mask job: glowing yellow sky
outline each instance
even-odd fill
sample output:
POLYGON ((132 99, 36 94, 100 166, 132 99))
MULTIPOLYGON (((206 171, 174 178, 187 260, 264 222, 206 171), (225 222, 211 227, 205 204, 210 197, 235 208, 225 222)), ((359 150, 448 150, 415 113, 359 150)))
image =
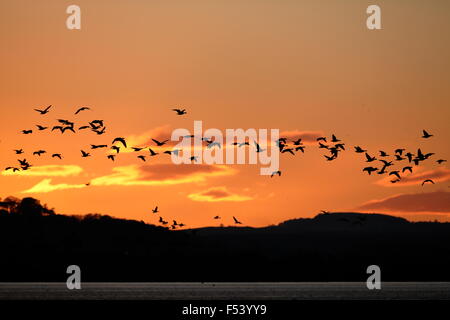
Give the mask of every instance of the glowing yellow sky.
MULTIPOLYGON (((448 165, 436 166, 435 159, 450 159, 450 58, 450 1, 376 1, 382 9, 382 30, 368 31, 365 23, 368 1, 280 1, 276 0, 210 1, 76 1, 82 12, 82 29, 69 31, 65 24, 67 7, 72 1, 32 1, 17 0, 0 2, 0 166, 17 165, 17 157, 12 150, 21 147, 28 153, 24 156, 41 171, 34 174, 0 175, 0 196, 34 196, 65 214, 101 213, 156 223, 157 217, 150 210, 158 204, 161 216, 183 222, 190 227, 219 224, 232 224, 232 215, 237 216, 245 225, 262 226, 293 218, 314 216, 319 210, 356 210, 367 202, 402 195, 448 191, 448 165), (174 173, 169 167, 169 156, 160 155, 142 163, 134 153, 121 154, 113 164, 102 151, 93 150, 91 158, 80 158, 80 150, 89 150, 89 144, 110 144, 113 138, 120 136, 139 144, 155 137, 169 139, 171 130, 177 128, 193 129, 193 120, 202 120, 205 128, 277 128, 281 131, 321 132, 328 136, 334 133, 345 142, 348 149, 336 161, 326 162, 316 146, 307 146, 305 154, 281 156, 282 177, 259 176, 259 166, 237 165, 215 168, 185 169, 174 173), (442 172, 434 185, 379 183, 380 177, 363 175, 364 159, 351 150, 358 144, 375 154, 381 149, 390 152, 399 147, 436 153, 432 160, 423 164, 420 172, 442 172), (87 132, 60 134, 55 132, 23 135, 19 132, 38 124, 53 125, 58 118, 70 119, 81 125, 92 119, 104 119, 108 133, 100 136, 87 132), (63 160, 30 155, 39 149, 63 153, 63 160), (48 115, 41 116, 32 109, 49 105, 55 106, 48 115), (177 116, 170 110, 179 105, 188 109, 187 116, 177 116), (436 135, 427 141, 420 138, 422 128, 436 135), (76 108, 85 104, 93 109, 74 115, 76 108), (212 220, 218 214, 223 220, 212 220)), ((401 215, 450 214, 449 210, 441 212, 401 212, 399 208, 385 211, 401 215)))

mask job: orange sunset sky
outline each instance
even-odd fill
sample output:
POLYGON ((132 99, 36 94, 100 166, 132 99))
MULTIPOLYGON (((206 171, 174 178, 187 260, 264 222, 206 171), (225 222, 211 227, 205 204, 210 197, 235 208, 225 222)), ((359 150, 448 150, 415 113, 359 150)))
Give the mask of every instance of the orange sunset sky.
POLYGON ((96 0, 54 1, 0 1, 0 198, 33 196, 64 214, 102 213, 156 224, 159 217, 150 211, 157 205, 162 217, 195 227, 233 223, 232 215, 248 226, 264 226, 299 217, 312 217, 322 210, 390 213, 414 220, 431 219, 450 221, 450 171, 448 163, 436 164, 437 159, 450 159, 450 41, 450 1, 360 1, 289 0, 141 1, 96 0), (106 158, 106 150, 90 150, 90 144, 109 144, 116 137, 125 137, 130 146, 149 146, 162 153, 166 148, 156 149, 150 138, 169 139, 173 128, 192 129, 195 120, 202 120, 204 128, 280 129, 280 135, 291 138, 334 134, 345 143, 346 149, 335 161, 326 161, 316 142, 305 139, 305 154, 280 154, 282 175, 271 178, 259 174, 260 165, 211 166, 194 164, 177 167, 163 154, 141 161, 135 156, 148 153, 121 152, 114 162, 106 158), (386 176, 361 172, 366 165, 364 154, 355 153, 353 147, 359 145, 376 157, 380 149, 392 154, 396 148, 437 153, 393 185, 386 176), (103 136, 87 131, 61 133, 37 130, 35 125, 54 126, 57 118, 76 122, 76 128, 98 118, 105 121, 106 132, 103 136), (367 30, 366 25, 366 7, 377 3, 382 9, 382 30, 367 30), (68 30, 66 9, 71 3, 81 7, 81 30, 68 30), (3 168, 18 165, 18 158, 26 158, 33 166, 30 170, 13 174, 3 168), (186 108, 188 114, 178 117, 172 110, 175 106, 186 108), (42 116, 32 109, 53 106, 48 114, 42 116), (73 115, 79 106, 89 106, 92 110, 73 115), (423 128, 435 136, 428 139, 421 138, 423 128), (31 154, 40 148, 48 151, 40 157, 31 154), (81 158, 80 149, 91 152, 92 157, 81 158), (432 178, 436 184, 420 185, 426 178, 432 178), (13 149, 24 148, 25 155, 15 155, 13 149), (62 160, 50 157, 50 153, 62 153, 62 160), (33 135, 20 134, 23 129, 33 129, 33 135), (218 214, 222 220, 212 220, 218 214))

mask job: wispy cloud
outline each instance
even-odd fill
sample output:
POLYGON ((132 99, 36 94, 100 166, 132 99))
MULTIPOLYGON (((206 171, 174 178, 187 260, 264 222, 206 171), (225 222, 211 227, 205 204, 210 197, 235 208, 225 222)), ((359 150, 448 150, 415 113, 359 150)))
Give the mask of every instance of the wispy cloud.
MULTIPOLYGON (((390 187, 394 187, 416 185, 420 185, 423 181, 427 179, 431 179, 435 182, 441 182, 445 181, 450 180, 450 170, 446 168, 440 168, 426 171, 414 172, 411 174, 406 175, 402 175, 401 180, 395 183, 390 182, 393 178, 392 176, 386 177, 382 179, 377 181, 376 184, 383 186, 390 187)), ((416 170, 421 170, 419 169, 413 169, 416 170)))
POLYGON ((11 172, 13 170, 3 171, 0 173, 5 176, 12 176, 10 175, 19 176, 30 176, 53 177, 61 177, 74 176, 79 174, 84 171, 80 166, 74 165, 47 165, 43 166, 34 166, 24 171, 11 172))
POLYGON ((241 195, 228 191, 226 187, 215 187, 196 193, 189 194, 187 197, 194 201, 211 202, 221 202, 225 201, 238 202, 252 200, 253 198, 249 196, 241 195))
POLYGON ((22 192, 23 193, 46 193, 59 190, 76 189, 87 187, 85 184, 68 184, 64 183, 58 184, 51 184, 52 180, 50 179, 45 179, 40 182, 31 188, 22 192))
POLYGON ((235 174, 236 170, 226 166, 218 165, 206 165, 202 164, 194 165, 180 164, 182 165, 168 164, 150 164, 152 165, 138 166, 134 165, 114 168, 112 174, 96 178, 91 181, 91 185, 98 186, 109 186, 113 185, 130 186, 147 186, 170 185, 205 181, 208 178, 235 174))
POLYGON ((406 212, 410 213, 417 212, 433 212, 450 213, 450 192, 442 191, 435 191, 437 192, 422 193, 400 194, 383 199, 375 200, 370 201, 358 207, 357 210, 367 210, 397 212, 406 212))

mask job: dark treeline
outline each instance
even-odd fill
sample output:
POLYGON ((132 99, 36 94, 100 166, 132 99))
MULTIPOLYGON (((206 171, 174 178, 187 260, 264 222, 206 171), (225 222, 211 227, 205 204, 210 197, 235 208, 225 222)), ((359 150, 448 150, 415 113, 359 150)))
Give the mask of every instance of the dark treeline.
POLYGON ((33 198, 16 199, 10 197, 0 202, 0 282, 27 281, 66 281, 66 267, 73 264, 80 265, 82 272, 82 281, 366 281, 366 268, 373 264, 381 266, 383 281, 450 281, 450 223, 427 222, 413 223, 401 218, 377 214, 339 213, 321 214, 311 219, 299 219, 287 221, 278 225, 263 228, 235 227, 216 227, 171 231, 165 228, 131 220, 118 219, 103 215, 93 214, 78 216, 59 215, 33 198))

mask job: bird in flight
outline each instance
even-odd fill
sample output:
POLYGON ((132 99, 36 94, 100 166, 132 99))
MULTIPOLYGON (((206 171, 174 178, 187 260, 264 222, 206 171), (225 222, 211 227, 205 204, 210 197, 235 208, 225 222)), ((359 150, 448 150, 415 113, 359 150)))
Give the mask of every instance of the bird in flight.
POLYGON ((115 142, 119 142, 123 144, 122 145, 126 148, 127 148, 127 145, 125 139, 121 137, 119 137, 115 138, 112 142, 113 145, 115 142))
POLYGON ((145 162, 146 160, 144 155, 140 155, 136 157, 138 158, 145 162))
POLYGON ((48 128, 49 127, 45 127, 40 125, 36 125, 36 126, 40 132, 41 131, 42 131, 48 128))
POLYGON ((370 167, 366 167, 363 169, 363 171, 367 171, 370 176, 371 174, 371 173, 378 170, 378 168, 370 167))
POLYGON ((259 144, 255 141, 254 142, 256 149, 256 151, 257 153, 265 151, 267 149, 261 149, 259 144))
POLYGON ((197 162, 198 161, 198 157, 196 156, 191 156, 190 158, 190 162, 191 161, 197 162))
POLYGON ((332 135, 332 140, 331 140, 333 143, 338 142, 342 141, 338 139, 337 139, 335 135, 333 133, 332 135))
POLYGON ((319 142, 320 141, 322 141, 327 142, 326 137, 320 137, 315 140, 319 142))
POLYGON ((357 146, 353 147, 355 148, 355 152, 358 153, 364 153, 368 150, 363 150, 361 147, 357 146))
MULTIPOLYGON (((158 210, 158 206, 156 206, 153 210, 152 208, 152 213, 156 213, 155 214, 159 212, 158 210)), ((163 222, 161 220, 163 219, 160 217, 160 222, 163 222)))
POLYGON ((7 167, 6 166, 5 171, 12 170, 13 172, 20 171, 20 169, 16 167, 7 167))
POLYGON ((390 175, 394 175, 399 179, 401 179, 401 177, 398 170, 393 170, 395 171, 392 171, 388 174, 390 175))
POLYGON ((249 145, 249 142, 233 142, 232 145, 238 145, 238 147, 243 147, 241 146, 249 145))
POLYGON ((107 158, 113 161, 115 160, 115 155, 108 155, 107 158))
POLYGON ((281 176, 281 171, 280 170, 272 172, 271 177, 270 175, 271 179, 273 176, 279 174, 277 175, 281 176))
POLYGON ((155 156, 159 154, 159 153, 154 152, 151 148, 149 148, 150 156, 155 156))
POLYGON ((170 140, 165 140, 161 142, 157 140, 153 139, 150 139, 155 142, 157 146, 163 146, 167 142, 170 140))
POLYGON ((237 218, 233 216, 233 221, 234 219, 235 224, 242 224, 237 218))
POLYGON ((90 154, 82 150, 80 150, 82 154, 82 157, 89 157, 90 155, 90 154))
POLYGON ((23 154, 23 152, 24 154, 23 149, 15 149, 14 152, 15 150, 15 154, 23 154))
POLYGON ((56 158, 62 159, 62 155, 57 153, 53 154, 52 153, 52 158, 58 157, 56 158))
POLYGON ((133 151, 136 151, 137 152, 142 150, 146 147, 132 147, 133 151))
POLYGON ((440 159, 435 161, 439 164, 443 164, 441 163, 446 162, 448 161, 444 159, 440 159))
POLYGON ((367 159, 366 162, 372 162, 376 160, 376 159, 375 155, 374 157, 372 157, 367 153, 365 153, 366 159, 367 159))
POLYGON ((426 138, 425 139, 432 137, 433 135, 428 133, 426 130, 423 130, 423 133, 422 138, 426 138))
POLYGON ((116 153, 117 155, 120 151, 120 147, 116 146, 113 146, 110 148, 116 151, 116 153))
POLYGON ((79 112, 86 110, 92 110, 88 107, 82 107, 78 109, 75 113, 76 116, 79 112))
POLYGON ((106 145, 95 145, 91 144, 91 149, 105 148, 108 146, 106 145))
POLYGON ((222 218, 221 217, 217 215, 217 216, 214 217, 215 220, 222 218))
POLYGON ((385 157, 389 156, 385 151, 379 150, 380 154, 380 157, 385 157))
POLYGON ((32 155, 36 155, 41 156, 41 154, 43 154, 47 152, 44 150, 39 150, 32 153, 34 154, 32 155))
POLYGON ((280 152, 284 153, 288 152, 292 154, 292 155, 296 155, 295 154, 292 148, 288 148, 283 150, 280 152))
POLYGON ((434 184, 435 184, 433 180, 429 179, 427 179, 422 182, 422 186, 426 183, 428 182, 434 184))
POLYGON ((178 115, 183 115, 187 113, 186 110, 187 109, 180 109, 174 108, 176 109, 172 109, 173 112, 174 110, 177 114, 178 115))
POLYGON ((46 114, 50 111, 48 110, 52 107, 51 105, 49 106, 43 110, 37 109, 33 109, 38 112, 42 115, 46 114))
POLYGON ((24 134, 31 134, 32 132, 32 130, 22 130, 21 132, 24 134))
POLYGON ((408 172, 412 173, 412 167, 411 166, 407 166, 402 169, 402 173, 406 172, 404 171, 410 171, 408 172))
POLYGON ((295 151, 296 151, 300 150, 303 154, 304 152, 305 146, 297 146, 295 149, 295 151))
POLYGON ((299 138, 296 140, 294 140, 292 141, 294 145, 298 146, 301 145, 301 140, 303 139, 299 138))

